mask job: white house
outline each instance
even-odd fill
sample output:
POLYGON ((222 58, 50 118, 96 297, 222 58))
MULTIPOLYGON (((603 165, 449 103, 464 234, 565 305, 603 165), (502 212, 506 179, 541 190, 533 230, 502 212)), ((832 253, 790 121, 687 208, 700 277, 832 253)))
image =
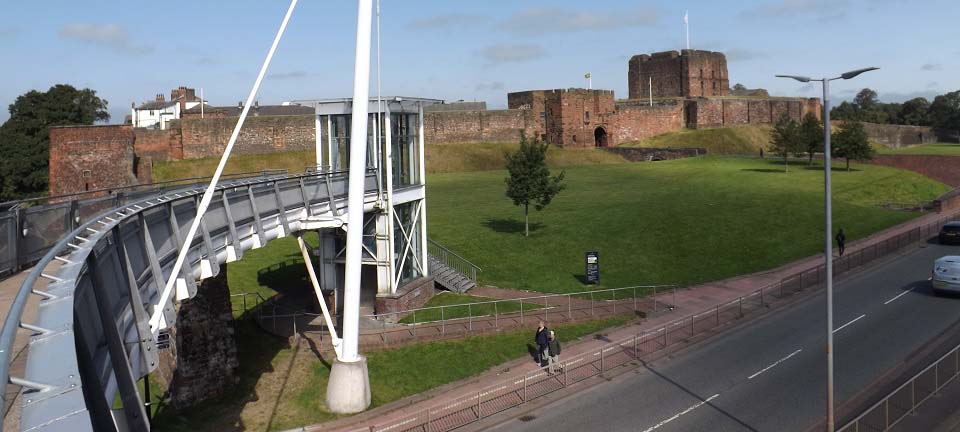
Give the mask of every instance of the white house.
POLYGON ((166 130, 169 121, 181 118, 183 112, 206 102, 196 97, 194 89, 181 86, 171 91, 171 98, 168 102, 163 94, 157 94, 154 101, 144 103, 137 107, 134 103, 132 106, 131 123, 134 127, 166 130))

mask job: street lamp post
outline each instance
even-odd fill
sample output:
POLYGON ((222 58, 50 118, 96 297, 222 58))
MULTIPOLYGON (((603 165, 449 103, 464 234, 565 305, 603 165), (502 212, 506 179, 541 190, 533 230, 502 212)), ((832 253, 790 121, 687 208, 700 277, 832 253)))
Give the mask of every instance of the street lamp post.
POLYGON ((827 299, 827 342, 826 346, 827 362, 827 418, 826 431, 835 432, 834 403, 833 324, 833 282, 832 259, 832 210, 831 187, 831 146, 829 88, 829 82, 838 79, 851 79, 865 72, 880 69, 876 67, 868 67, 847 72, 838 77, 830 78, 813 79, 805 76, 785 75, 776 75, 777 77, 790 78, 802 82, 821 81, 823 90, 823 116, 825 134, 824 151, 825 203, 825 260, 827 299))

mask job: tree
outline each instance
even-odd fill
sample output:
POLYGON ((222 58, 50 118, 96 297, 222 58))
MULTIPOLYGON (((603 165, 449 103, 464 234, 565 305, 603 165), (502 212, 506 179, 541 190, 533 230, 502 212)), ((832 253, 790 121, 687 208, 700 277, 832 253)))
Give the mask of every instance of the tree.
POLYGON ((808 165, 812 165, 815 153, 824 152, 824 124, 812 113, 808 113, 799 126, 799 138, 801 142, 800 148, 804 149, 809 158, 808 165))
POLYGON ((785 172, 788 172, 788 157, 792 154, 803 153, 802 143, 800 139, 799 128, 798 124, 785 113, 780 118, 775 125, 770 146, 770 150, 773 154, 784 157, 785 172))
POLYGON ((858 122, 846 122, 840 130, 832 134, 831 139, 831 150, 833 157, 843 158, 846 159, 846 170, 850 171, 850 160, 864 161, 872 159, 875 152, 869 143, 867 134, 862 124, 858 122))
POLYGON ((875 109, 879 106, 878 95, 876 91, 868 88, 863 88, 854 98, 852 103, 862 111, 869 111, 875 109))
POLYGON ((930 106, 930 102, 926 98, 920 97, 905 101, 900 107, 900 111, 897 117, 897 124, 925 126, 930 124, 929 116, 930 106))
POLYGON ((559 175, 551 177, 545 156, 549 146, 536 139, 532 142, 528 140, 525 134, 521 133, 521 139, 520 148, 515 152, 505 154, 509 175, 505 180, 507 186, 506 195, 513 200, 514 205, 524 207, 525 227, 525 237, 529 237, 529 208, 532 203, 538 212, 546 207, 558 193, 566 187, 563 181, 566 172, 562 171, 559 175))
POLYGON ((108 102, 96 96, 96 91, 88 89, 79 90, 69 85, 58 84, 43 92, 33 90, 20 96, 9 106, 10 118, 0 128, 0 200, 12 199, 41 194, 47 191, 49 154, 49 128, 53 126, 74 125, 90 125, 96 122, 110 120, 107 111, 108 102))
POLYGON ((960 90, 937 96, 930 105, 929 110, 929 120, 932 126, 945 129, 960 129, 960 90))

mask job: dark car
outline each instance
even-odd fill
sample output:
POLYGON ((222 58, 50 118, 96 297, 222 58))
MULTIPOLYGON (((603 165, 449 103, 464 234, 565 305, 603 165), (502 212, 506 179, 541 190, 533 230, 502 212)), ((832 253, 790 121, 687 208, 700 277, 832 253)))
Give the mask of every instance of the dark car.
POLYGON ((942 228, 939 234, 939 242, 942 244, 960 244, 960 222, 955 221, 946 223, 942 228))

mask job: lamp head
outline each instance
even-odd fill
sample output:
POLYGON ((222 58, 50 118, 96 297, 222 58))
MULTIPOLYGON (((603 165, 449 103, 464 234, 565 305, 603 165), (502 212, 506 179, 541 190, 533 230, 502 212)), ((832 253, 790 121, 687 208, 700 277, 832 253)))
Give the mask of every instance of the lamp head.
POLYGON ((847 72, 842 74, 841 77, 846 80, 851 79, 865 72, 880 69, 877 67, 867 67, 869 68, 864 68, 847 72))
POLYGON ((810 77, 801 76, 789 75, 776 75, 776 77, 786 78, 790 78, 805 83, 811 81, 810 77))

